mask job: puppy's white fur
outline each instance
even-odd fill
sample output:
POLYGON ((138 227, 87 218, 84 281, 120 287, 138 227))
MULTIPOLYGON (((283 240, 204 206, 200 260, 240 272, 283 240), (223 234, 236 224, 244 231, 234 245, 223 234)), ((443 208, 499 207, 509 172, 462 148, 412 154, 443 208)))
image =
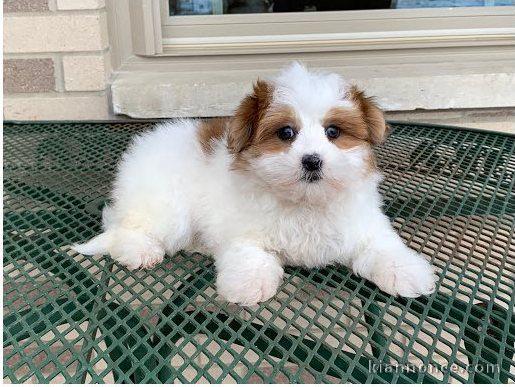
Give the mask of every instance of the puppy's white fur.
POLYGON ((354 102, 342 97, 349 87, 338 75, 308 72, 303 66, 295 64, 284 70, 274 81, 273 103, 289 106, 295 111, 302 129, 288 151, 261 155, 250 160, 249 172, 241 173, 231 168, 235 157, 228 149, 226 136, 214 141, 212 153, 208 157, 198 140, 199 121, 183 120, 158 125, 154 130, 136 137, 120 162, 112 195, 112 205, 104 210, 102 234, 75 249, 82 254, 108 253, 116 260, 132 269, 151 267, 162 260, 165 253, 173 254, 180 250, 194 250, 213 255, 216 263, 218 292, 229 301, 251 306, 275 295, 283 275, 283 265, 318 267, 334 263, 347 265, 357 274, 374 282, 389 294, 412 297, 433 292, 435 283, 433 269, 424 258, 406 247, 380 209, 381 200, 376 187, 381 178, 378 172, 368 172, 366 161, 370 149, 360 146, 343 150, 327 140, 321 120, 327 110, 334 106, 353 108, 354 102), (311 153, 321 154, 324 161, 324 177, 317 184, 301 181, 301 157, 311 153))

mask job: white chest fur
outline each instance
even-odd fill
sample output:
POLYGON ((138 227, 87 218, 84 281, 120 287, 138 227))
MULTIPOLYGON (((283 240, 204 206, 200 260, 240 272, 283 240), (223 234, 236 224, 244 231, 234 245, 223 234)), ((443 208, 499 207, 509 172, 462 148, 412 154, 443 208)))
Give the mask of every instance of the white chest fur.
POLYGON ((204 209, 207 216, 200 228, 205 234, 210 249, 214 252, 235 240, 244 240, 251 241, 280 258, 286 264, 312 267, 323 266, 336 261, 343 263, 349 259, 357 244, 362 243, 361 238, 369 233, 362 232, 367 226, 367 212, 379 210, 379 202, 376 190, 376 178, 354 187, 352 192, 343 192, 328 205, 322 206, 302 206, 280 202, 270 194, 258 194, 254 189, 238 183, 229 191, 225 185, 219 192, 224 192, 223 196, 216 195, 217 190, 211 190, 207 203, 210 209, 204 209), (223 205, 224 201, 231 206, 223 205))

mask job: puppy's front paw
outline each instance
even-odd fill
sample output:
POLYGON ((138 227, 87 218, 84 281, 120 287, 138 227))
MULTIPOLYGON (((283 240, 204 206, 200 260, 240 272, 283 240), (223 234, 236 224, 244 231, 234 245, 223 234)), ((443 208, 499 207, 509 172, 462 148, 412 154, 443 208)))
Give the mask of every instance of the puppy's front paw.
POLYGON ((262 257, 254 257, 248 260, 242 259, 233 265, 224 265, 220 268, 217 277, 216 284, 218 293, 228 301, 239 304, 243 306, 251 306, 267 300, 275 295, 283 277, 283 268, 276 262, 274 258, 262 257))
POLYGON ((435 291, 437 277, 434 272, 434 268, 421 256, 411 251, 408 252, 386 261, 382 264, 378 262, 371 279, 380 289, 394 296, 410 297, 414 298, 423 295, 428 295, 435 291))
POLYGON ((282 267, 281 270, 269 271, 260 270, 250 274, 239 275, 239 279, 235 279, 233 274, 222 272, 218 274, 216 282, 218 293, 228 301, 239 304, 243 306, 251 306, 267 300, 274 296, 281 281, 283 273, 282 267))

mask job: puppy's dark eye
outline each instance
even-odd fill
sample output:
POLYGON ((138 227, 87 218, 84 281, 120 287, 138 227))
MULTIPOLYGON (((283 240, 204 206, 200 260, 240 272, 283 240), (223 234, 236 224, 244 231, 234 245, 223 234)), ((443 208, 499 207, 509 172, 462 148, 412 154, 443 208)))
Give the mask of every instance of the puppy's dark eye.
POLYGON ((330 139, 335 139, 339 137, 340 135, 340 129, 337 127, 332 125, 332 126, 327 127, 325 130, 326 136, 330 139))
POLYGON ((294 130, 290 126, 286 126, 286 127, 281 128, 277 131, 277 135, 281 140, 285 141, 290 140, 294 138, 296 134, 294 130))

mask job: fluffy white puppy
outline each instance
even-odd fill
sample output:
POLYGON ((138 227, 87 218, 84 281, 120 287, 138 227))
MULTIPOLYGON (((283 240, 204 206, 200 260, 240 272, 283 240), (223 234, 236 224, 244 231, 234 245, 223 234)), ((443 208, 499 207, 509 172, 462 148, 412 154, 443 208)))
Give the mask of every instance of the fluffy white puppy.
POLYGON ((357 88, 347 84, 337 75, 309 71, 296 62, 270 81, 257 81, 251 94, 244 98, 233 117, 208 121, 184 120, 160 124, 153 130, 136 137, 120 162, 112 194, 112 202, 103 212, 103 233, 84 244, 75 246, 75 250, 84 254, 108 253, 116 260, 131 269, 149 268, 162 261, 165 253, 173 254, 180 250, 197 251, 214 255, 217 271, 217 290, 228 301, 250 306, 274 296, 282 279, 284 265, 319 267, 330 264, 344 264, 391 295, 413 297, 434 292, 435 276, 432 267, 423 257, 406 247, 381 210, 381 199, 376 188, 381 177, 375 166, 371 145, 380 143, 385 138, 386 124, 381 110, 357 88))

